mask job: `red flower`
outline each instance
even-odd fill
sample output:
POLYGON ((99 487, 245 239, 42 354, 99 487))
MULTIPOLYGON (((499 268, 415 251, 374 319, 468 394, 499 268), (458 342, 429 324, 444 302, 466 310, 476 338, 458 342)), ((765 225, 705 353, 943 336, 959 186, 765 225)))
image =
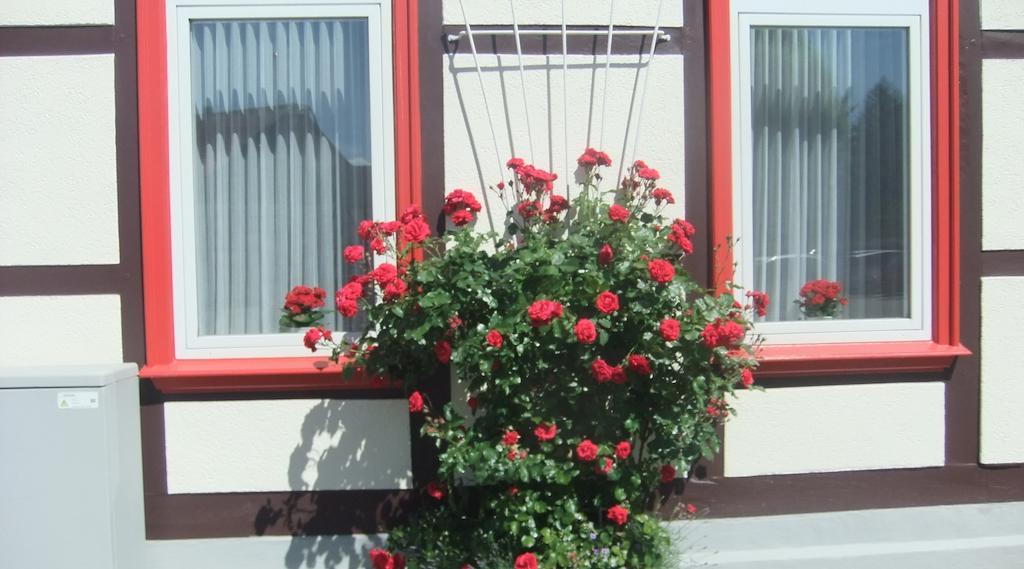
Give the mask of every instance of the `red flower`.
POLYGON ((310 349, 313 352, 315 352, 320 341, 323 340, 330 341, 332 338, 331 332, 322 326, 311 328, 305 333, 303 342, 306 348, 310 349))
POLYGON ((534 192, 551 191, 553 188, 553 183, 558 177, 556 174, 542 170, 531 165, 523 165, 515 170, 521 183, 528 192, 534 192))
POLYGON ((584 462, 590 462, 596 460, 598 452, 598 446, 588 439, 585 439, 579 443, 576 448, 576 455, 578 459, 584 462))
POLYGON ((506 162, 506 167, 515 171, 524 166, 526 162, 520 158, 511 158, 506 162))
POLYGON ((385 550, 374 548, 369 552, 373 569, 403 569, 405 566, 405 558, 399 554, 393 556, 385 550))
POLYGON ((688 238, 692 237, 696 234, 696 230, 693 225, 689 222, 685 220, 681 219, 675 219, 672 224, 673 230, 677 230, 684 236, 688 238))
POLYGON ((534 328, 550 324, 553 319, 562 316, 563 310, 561 303, 555 301, 545 300, 537 300, 528 309, 528 315, 534 328))
POLYGON ((422 395, 419 391, 415 391, 408 397, 409 411, 412 413, 421 413, 424 409, 424 400, 422 395))
POLYGON ((630 213, 628 209, 618 204, 614 204, 609 208, 608 215, 613 222, 623 223, 627 222, 630 217, 630 213))
POLYGON ((498 349, 502 347, 503 343, 503 336, 499 331, 492 329, 487 333, 486 337, 486 341, 492 348, 498 349))
POLYGON ((378 224, 370 220, 362 220, 358 226, 357 233, 360 239, 364 241, 369 241, 374 237, 378 230, 377 226, 378 224))
POLYGON ((403 226, 403 236, 406 241, 413 243, 421 243, 432 234, 429 225, 420 218, 416 217, 403 226))
POLYGON ((446 340, 440 340, 435 344, 434 349, 435 354, 438 361, 443 364, 447 364, 451 361, 452 348, 451 344, 446 340))
POLYGON ((541 423, 534 429, 534 434, 539 441, 549 441, 555 438, 557 433, 557 429, 555 425, 550 423, 541 423))
POLYGON ((752 387, 755 382, 753 372, 749 369, 743 369, 741 373, 741 382, 744 387, 748 389, 752 387))
POLYGON ((443 499, 447 493, 447 486, 443 482, 429 481, 426 487, 426 493, 432 498, 439 501, 443 499))
POLYGON ((515 561, 514 569, 538 569, 538 564, 537 559, 534 554, 527 552, 518 556, 515 561))
POLYGON ((599 294, 595 303, 596 308, 601 312, 605 314, 610 314, 620 309, 619 300, 617 295, 609 291, 606 291, 599 294))
POLYGON ((627 359, 630 370, 637 374, 646 376, 651 375, 652 372, 648 358, 642 355, 636 354, 631 354, 627 359))
POLYGON ((578 341, 582 344, 590 344, 597 340, 598 333, 595 325, 590 319, 581 319, 575 324, 574 331, 578 341))
POLYGON ((676 477, 677 473, 676 468, 669 464, 664 464, 660 469, 660 479, 662 483, 670 483, 674 481, 676 477))
POLYGON ((402 227, 401 222, 397 221, 390 221, 388 222, 380 223, 379 228, 382 234, 388 236, 396 234, 402 227))
POLYGON ((343 300, 350 300, 354 301, 363 297, 364 293, 364 286, 354 279, 348 283, 336 292, 335 301, 336 299, 336 304, 343 300))
POLYGON ((698 511, 697 507, 693 504, 691 503, 687 503, 685 507, 687 514, 691 515, 696 515, 698 511))
POLYGON ((602 166, 610 166, 612 161, 608 154, 588 147, 581 156, 577 160, 578 165, 585 167, 602 166))
POLYGON ((467 400, 467 405, 471 411, 475 412, 479 406, 479 402, 478 398, 474 396, 470 396, 467 400))
POLYGON ((468 224, 472 222, 474 218, 473 214, 466 210, 460 210, 453 213, 450 217, 451 222, 456 226, 463 226, 468 224))
POLYGON ((284 308, 293 314, 299 314, 325 306, 326 291, 318 287, 309 287, 300 285, 292 288, 286 296, 284 308))
POLYGON ((691 223, 681 219, 676 219, 673 223, 670 229, 670 233, 667 239, 671 242, 675 243, 684 253, 688 255, 692 254, 694 250, 693 245, 690 239, 696 232, 691 223))
POLYGON ((605 266, 611 263, 614 258, 614 252, 610 245, 606 243, 600 248, 598 255, 598 261, 599 265, 605 266))
POLYGON ((386 301, 391 301, 396 300, 404 296, 408 289, 407 283, 401 279, 395 279, 386 285, 383 290, 383 299, 386 301))
POLYGON ((659 329, 662 338, 666 341, 676 341, 680 335, 680 324, 678 320, 671 318, 666 318, 661 321, 659 329))
POLYGON ((452 330, 457 330, 463 325, 463 321, 461 319, 458 315, 452 315, 448 320, 449 328, 452 330))
POLYGON ((662 202, 670 204, 674 204, 675 202, 674 197, 670 191, 664 188, 657 188, 651 193, 651 197, 655 200, 655 204, 660 206, 662 202))
POLYGON ((762 317, 766 316, 770 300, 769 296, 767 293, 759 291, 748 291, 746 296, 751 298, 756 312, 758 316, 762 317))
POLYGON ((645 168, 640 168, 637 175, 642 179, 650 181, 657 181, 660 177, 660 173, 655 169, 647 167, 643 167, 645 168))
POLYGON ((620 526, 622 526, 626 524, 628 520, 630 511, 620 505, 617 504, 610 508, 607 513, 607 519, 615 523, 620 526))
POLYGON ((664 284, 670 282, 675 276, 675 269, 673 265, 667 261, 660 259, 655 259, 648 262, 648 271, 653 281, 664 284))
POLYGON ((714 322, 707 325, 701 334, 704 344, 709 348, 713 349, 719 347, 731 347, 740 343, 745 335, 745 330, 741 325, 731 320, 716 319, 714 322))
POLYGON ((805 303, 814 306, 820 306, 829 302, 836 301, 845 306, 848 302, 846 298, 841 296, 842 286, 840 283, 824 279, 817 279, 819 280, 810 281, 802 286, 800 290, 799 295, 803 298, 805 303))
POLYGON ((613 381, 615 377, 615 368, 601 358, 596 358, 591 365, 591 373, 597 383, 601 384, 613 381))
POLYGON ((353 318, 358 312, 358 304, 356 300, 342 298, 342 299, 336 301, 336 307, 340 314, 347 318, 353 318))
POLYGON ((524 200, 517 205, 517 210, 521 217, 526 220, 536 217, 542 213, 542 205, 539 201, 531 200, 524 200))
POLYGON ((379 285, 384 286, 394 280, 398 277, 398 271, 396 266, 390 263, 382 263, 371 272, 373 278, 379 285))
POLYGON ((502 444, 506 446, 513 446, 517 444, 520 438, 520 436, 518 432, 514 430, 509 430, 502 436, 502 444))
POLYGON ((424 219, 424 216, 419 206, 413 203, 412 205, 408 206, 398 220, 403 224, 408 224, 415 219, 424 219))
POLYGON ((346 262, 355 263, 362 261, 365 257, 365 250, 363 246, 357 245, 344 247, 343 253, 343 257, 346 262))
POLYGON ((387 245, 385 241, 378 237, 373 239, 370 243, 370 247, 375 253, 379 254, 383 254, 387 252, 387 245))
POLYGON ((615 448, 615 454, 618 459, 622 460, 626 460, 630 456, 632 449, 631 443, 625 440, 618 443, 615 448))
POLYGON ((614 461, 608 457, 604 457, 602 461, 600 466, 595 466, 595 472, 602 474, 607 474, 613 470, 614 466, 614 461))

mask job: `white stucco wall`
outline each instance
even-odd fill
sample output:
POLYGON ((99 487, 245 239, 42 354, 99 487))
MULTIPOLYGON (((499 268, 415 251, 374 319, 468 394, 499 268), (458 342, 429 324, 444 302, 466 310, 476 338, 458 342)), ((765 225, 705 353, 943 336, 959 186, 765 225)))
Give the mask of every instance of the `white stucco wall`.
POLYGON ((406 400, 285 400, 193 402, 171 402, 164 405, 166 437, 167 479, 169 493, 197 493, 361 489, 404 489, 411 485, 409 414, 406 400))
POLYGON ((114 24, 114 0, 4 0, 0 5, 0 26, 36 26, 98 24, 114 24))
MULTIPOLYGON (((509 0, 462 0, 461 5, 465 7, 466 16, 471 26, 506 24, 511 24, 512 16, 509 0)), ((560 25, 562 21, 562 3, 550 0, 516 0, 516 16, 520 25, 560 25)), ((615 4, 614 21, 617 26, 654 26, 657 19, 659 0, 617 0, 615 4)), ((565 17, 567 25, 587 25, 608 26, 611 0, 571 1, 565 2, 565 17)), ((671 1, 662 1, 661 27, 678 27, 683 25, 683 2, 671 1)), ((459 0, 443 0, 443 18, 445 24, 461 25, 465 22, 459 0)))
MULTIPOLYGON (((1020 95, 1020 88, 1024 83, 1024 60, 983 60, 983 157, 982 161, 983 179, 982 195, 983 209, 983 249, 990 250, 1024 249, 1024 234, 1019 222, 1024 216, 1024 164, 1019 150, 1024 142, 1020 127, 1024 122, 1024 100, 1020 95)), ((1024 13, 1024 1, 1020 1, 1020 9, 1024 13)))
POLYGON ((725 476, 732 477, 780 474, 936 466, 944 464, 944 385, 938 382, 928 383, 901 383, 785 388, 770 388, 763 392, 741 392, 734 402, 738 414, 725 424, 725 476))
POLYGON ((0 184, 0 265, 48 265, 115 264, 119 259, 117 223, 114 77, 114 55, 0 58, 0 184))
POLYGON ((121 314, 120 297, 116 295, 85 295, 81 296, 40 296, 0 297, 0 366, 19 365, 42 365, 118 363, 122 361, 121 314))
POLYGON ((1024 3, 1020 0, 979 0, 980 4, 982 29, 1024 29, 1024 3))
POLYGON ((1020 306, 1020 299, 1024 298, 1024 277, 991 277, 982 279, 981 407, 981 423, 980 460, 985 464, 1024 463, 1024 420, 1020 411, 1024 408, 1024 382, 1017 347, 1024 343, 1024 332, 1019 325, 1024 313, 1020 306))
MULTIPOLYGON (((676 55, 656 55, 650 67, 646 53, 639 67, 637 56, 614 56, 608 80, 607 109, 601 122, 604 88, 604 57, 569 56, 567 111, 563 122, 562 56, 524 56, 530 126, 528 130, 516 55, 481 55, 479 59, 498 146, 497 156, 483 97, 471 55, 461 54, 446 60, 444 122, 446 191, 459 187, 474 192, 491 214, 497 229, 505 213, 495 194, 480 190, 509 176, 503 163, 514 155, 531 162, 530 138, 533 142, 532 163, 560 174, 555 191, 564 195, 565 148, 563 129, 568 124, 569 169, 576 170, 575 160, 588 144, 598 146, 600 141, 615 163, 605 170, 604 189, 613 189, 623 155, 632 158, 644 77, 651 70, 636 156, 659 170, 663 178, 658 183, 674 192, 678 202, 669 215, 682 215, 684 170, 683 57, 676 55)), ((481 220, 477 228, 489 228, 481 220)))

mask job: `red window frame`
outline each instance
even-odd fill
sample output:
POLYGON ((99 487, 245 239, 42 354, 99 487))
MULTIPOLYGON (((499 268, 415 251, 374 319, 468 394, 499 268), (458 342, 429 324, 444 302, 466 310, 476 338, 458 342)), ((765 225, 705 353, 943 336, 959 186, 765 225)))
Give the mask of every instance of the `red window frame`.
MULTIPOLYGON (((791 376, 842 373, 872 373, 938 371, 950 367, 957 357, 971 354, 960 342, 960 235, 959 85, 959 0, 931 0, 931 83, 933 227, 933 332, 931 341, 875 342, 828 344, 776 345, 760 347, 761 376, 791 376)), ((712 244, 716 246, 712 262, 720 291, 732 276, 733 262, 731 249, 725 245, 732 233, 732 132, 731 5, 729 0, 707 0, 708 42, 710 215, 712 244)))
MULTIPOLYGON (((338 365, 314 357, 187 360, 176 359, 174 345, 168 129, 166 7, 164 1, 138 0, 136 6, 138 49, 138 102, 144 311, 147 361, 139 376, 152 379, 164 392, 203 392, 323 389, 361 389, 384 386, 366 379, 342 380, 338 365)), ((420 126, 418 0, 393 0, 393 66, 395 127, 395 178, 397 211, 422 201, 419 182, 422 172, 420 126)))

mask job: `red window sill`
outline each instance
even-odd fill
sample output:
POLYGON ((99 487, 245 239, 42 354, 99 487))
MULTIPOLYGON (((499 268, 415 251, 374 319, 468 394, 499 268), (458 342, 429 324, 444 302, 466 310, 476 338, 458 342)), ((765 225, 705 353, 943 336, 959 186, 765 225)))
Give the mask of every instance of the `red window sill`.
POLYGON ((964 345, 947 345, 929 341, 914 342, 862 343, 764 346, 759 349, 757 354, 760 365, 758 372, 759 377, 801 376, 847 374, 863 374, 941 371, 950 368, 957 358, 972 354, 964 345))
POLYGON ((389 390, 399 386, 396 384, 373 380, 359 374, 347 379, 342 377, 341 365, 332 363, 324 358, 255 358, 248 359, 177 360, 169 363, 145 365, 140 372, 140 377, 150 379, 161 392, 174 394, 197 393, 338 390, 389 390))

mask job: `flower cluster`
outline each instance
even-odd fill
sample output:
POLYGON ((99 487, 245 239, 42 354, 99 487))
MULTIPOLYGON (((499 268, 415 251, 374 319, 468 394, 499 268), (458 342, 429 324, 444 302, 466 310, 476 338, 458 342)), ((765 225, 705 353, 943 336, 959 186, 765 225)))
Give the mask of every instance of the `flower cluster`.
POLYGON ((804 314, 809 317, 833 317, 838 315, 842 307, 848 305, 848 299, 842 296, 842 285, 838 282, 825 279, 819 279, 806 282, 799 291, 799 299, 795 301, 800 307, 804 314))
MULTIPOLYGON (((335 293, 336 309, 347 317, 365 310, 369 327, 355 344, 333 339, 329 330, 313 325, 304 338, 310 350, 328 349, 333 361, 350 360, 343 373, 385 378, 407 387, 409 413, 440 451, 436 478, 421 488, 425 505, 410 523, 391 532, 387 548, 370 553, 374 567, 434 567, 571 567, 603 569, 658 566, 667 556, 669 538, 647 507, 654 492, 718 448, 717 426, 730 415, 727 396, 736 388, 753 386, 755 359, 747 340, 754 315, 766 309, 767 297, 751 296, 750 306, 738 305, 730 294, 717 295, 692 280, 685 267, 697 230, 684 219, 664 220, 661 209, 675 201, 657 170, 638 160, 611 192, 600 190, 601 169, 613 163, 609 155, 590 147, 577 159, 577 178, 584 182, 572 201, 554 193, 557 176, 515 158, 508 161, 511 176, 493 188, 507 211, 500 232, 485 232, 469 227, 483 208, 472 192, 453 190, 442 206, 451 231, 433 238, 422 212, 413 208, 394 222, 363 222, 358 231, 362 243, 344 248, 343 259, 365 269, 335 293), (463 403, 427 400, 429 381, 449 381, 449 369, 468 392, 463 403)), ((300 313, 319 310, 301 305, 300 313)))

